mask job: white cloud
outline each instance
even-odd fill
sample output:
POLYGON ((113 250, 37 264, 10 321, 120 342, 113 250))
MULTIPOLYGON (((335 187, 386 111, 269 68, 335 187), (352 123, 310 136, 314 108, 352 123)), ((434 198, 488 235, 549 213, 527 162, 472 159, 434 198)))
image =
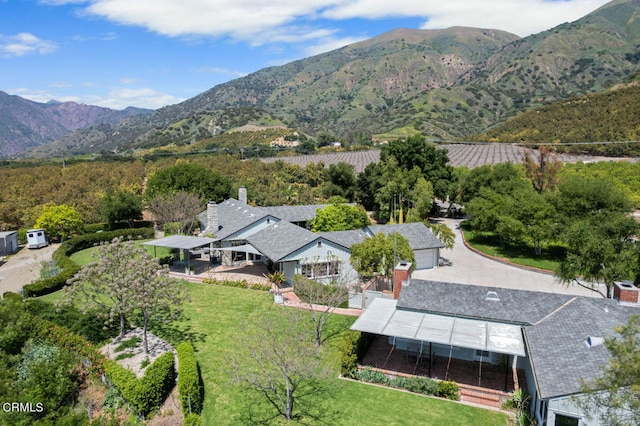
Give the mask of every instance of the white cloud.
POLYGON ((202 73, 220 74, 223 75, 235 77, 243 77, 247 75, 247 73, 230 69, 217 67, 201 67, 196 70, 197 72, 202 73))
MULTIPOLYGON (((45 103, 54 100, 61 102, 74 102, 82 104, 99 106, 119 110, 132 106, 151 109, 156 109, 181 102, 185 100, 150 88, 115 88, 110 90, 104 94, 86 94, 82 96, 70 95, 66 95, 58 93, 54 93, 44 90, 35 90, 23 87, 8 91, 11 93, 30 100, 41 103, 45 103)), ((57 84, 53 86, 54 89, 71 88, 67 85, 57 84)))
POLYGON ((324 11, 322 16, 329 19, 343 19, 356 18, 377 19, 393 17, 402 17, 425 18, 423 29, 440 29, 455 26, 464 26, 504 30, 522 36, 543 31, 565 22, 576 20, 608 2, 610 0, 487 0, 471 2, 467 0, 449 0, 445 1, 425 0, 420 1, 410 0, 395 0, 391 3, 377 0, 353 0, 339 4, 324 11))
POLYGON ((183 0, 179 2, 172 0, 96 0, 85 9, 86 13, 103 17, 121 24, 140 26, 167 36, 227 36, 246 41, 261 40, 265 31, 273 32, 299 18, 310 18, 325 8, 341 2, 339 0, 183 0))
POLYGON ((320 39, 317 43, 311 46, 306 47, 304 51, 307 56, 312 56, 334 50, 369 38, 364 36, 362 37, 351 37, 337 38, 329 37, 320 39))
MULTIPOLYGON (((276 42, 298 43, 302 37, 307 39, 327 37, 323 32, 334 32, 321 28, 328 25, 327 20, 342 20, 354 18, 377 19, 402 17, 424 19, 424 28, 444 28, 452 26, 466 26, 501 29, 523 36, 548 29, 561 23, 577 19, 604 4, 609 0, 487 0, 472 2, 465 0, 397 0, 391 1, 373 0, 182 0, 95 0, 85 6, 84 13, 105 18, 120 24, 139 26, 160 34, 175 37, 197 37, 201 36, 228 37, 258 45, 276 42), (315 28, 299 31, 305 27, 296 25, 301 21, 314 24, 315 28)), ((75 0, 45 0, 51 3, 71 3, 75 0)))
POLYGON ((0 35, 0 50, 5 56, 16 57, 32 54, 46 54, 54 52, 57 48, 57 44, 51 41, 43 40, 30 33, 23 32, 15 35, 9 36, 0 35))

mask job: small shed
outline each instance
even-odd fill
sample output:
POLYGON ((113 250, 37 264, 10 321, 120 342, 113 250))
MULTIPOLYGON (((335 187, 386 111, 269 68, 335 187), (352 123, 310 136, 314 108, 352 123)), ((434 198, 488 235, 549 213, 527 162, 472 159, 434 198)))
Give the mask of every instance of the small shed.
POLYGON ((0 256, 5 256, 13 254, 17 252, 19 247, 18 244, 18 236, 17 231, 9 231, 5 232, 0 232, 0 256))
POLYGON ((48 246, 48 241, 44 229, 33 229, 27 231, 27 247, 30 249, 36 249, 48 246))

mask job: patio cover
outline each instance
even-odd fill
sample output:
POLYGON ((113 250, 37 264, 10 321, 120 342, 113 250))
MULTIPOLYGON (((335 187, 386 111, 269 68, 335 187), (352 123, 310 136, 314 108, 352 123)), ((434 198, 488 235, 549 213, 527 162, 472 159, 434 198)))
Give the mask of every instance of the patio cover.
POLYGON ((521 328, 517 325, 470 319, 405 310, 396 310, 397 300, 377 298, 370 305, 353 324, 350 329, 376 334, 442 344, 511 355, 526 356, 521 328))
POLYGON ((214 242, 213 238, 198 237, 182 235, 174 235, 143 243, 145 245, 164 247, 183 249, 192 249, 199 248, 214 242))
POLYGON ((243 252, 250 253, 258 255, 262 255, 262 253, 260 252, 251 245, 250 244, 246 244, 244 245, 236 246, 232 247, 228 247, 214 248, 214 250, 229 251, 243 252))

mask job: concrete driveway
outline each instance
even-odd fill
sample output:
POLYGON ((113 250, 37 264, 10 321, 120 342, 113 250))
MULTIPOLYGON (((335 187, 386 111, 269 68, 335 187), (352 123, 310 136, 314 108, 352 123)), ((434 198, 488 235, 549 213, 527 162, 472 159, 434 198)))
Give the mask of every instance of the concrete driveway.
MULTIPOLYGON (((484 257, 470 250, 464 245, 460 231, 460 220, 450 219, 442 219, 456 234, 455 247, 450 250, 441 250, 441 257, 446 258, 451 262, 451 266, 442 266, 428 270, 421 270, 413 272, 412 276, 419 279, 475 285, 535 291, 596 297, 603 297, 598 293, 575 284, 568 286, 558 283, 553 275, 536 272, 504 264, 484 257)), ((607 294, 604 286, 600 290, 607 294)))
POLYGON ((58 248, 59 244, 53 244, 44 248, 31 250, 24 247, 17 253, 8 257, 0 266, 0 295, 8 291, 15 292, 20 292, 23 286, 31 282, 39 277, 40 266, 42 261, 50 261, 52 257, 53 252, 58 248))

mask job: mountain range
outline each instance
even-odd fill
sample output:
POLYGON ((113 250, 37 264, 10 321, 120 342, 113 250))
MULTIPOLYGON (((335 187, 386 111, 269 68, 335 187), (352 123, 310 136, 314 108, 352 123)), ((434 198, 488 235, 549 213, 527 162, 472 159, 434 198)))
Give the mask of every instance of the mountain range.
MULTIPOLYGON (((68 133, 55 142, 30 150, 27 155, 44 156, 62 152, 81 153, 107 151, 124 152, 172 143, 185 143, 209 137, 245 124, 264 125, 284 125, 311 135, 327 132, 347 141, 357 140, 362 134, 389 137, 420 132, 432 139, 447 140, 467 139, 488 130, 525 111, 542 107, 559 100, 595 93, 627 80, 640 71, 640 0, 614 0, 581 19, 524 38, 499 30, 456 27, 440 30, 397 29, 373 38, 329 52, 283 65, 263 69, 244 77, 221 84, 182 103, 162 108, 149 114, 139 114, 118 122, 106 121, 68 133)), ((14 145, 7 150, 5 135, 0 134, 0 156, 21 151, 22 147, 14 145)), ((38 145, 49 141, 41 137, 22 144, 38 145)), ((0 109, 0 122, 7 122, 5 109, 0 109)))
POLYGON ((130 117, 142 114, 147 114, 153 111, 131 107, 119 111, 101 107, 79 104, 72 102, 60 102, 52 101, 45 103, 39 103, 0 91, 0 157, 14 155, 25 150, 30 147, 46 144, 80 129, 95 125, 112 125, 130 117))

